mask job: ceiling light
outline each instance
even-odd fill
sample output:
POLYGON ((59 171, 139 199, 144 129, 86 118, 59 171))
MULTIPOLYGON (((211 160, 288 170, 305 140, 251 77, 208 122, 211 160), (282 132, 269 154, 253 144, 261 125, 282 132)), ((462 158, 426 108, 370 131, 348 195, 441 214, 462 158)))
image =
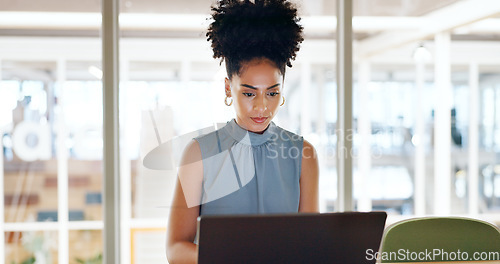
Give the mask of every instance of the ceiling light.
POLYGON ((423 43, 420 43, 419 45, 414 51, 412 55, 413 59, 417 62, 426 62, 430 61, 431 57, 432 57, 430 51, 425 47, 423 43))

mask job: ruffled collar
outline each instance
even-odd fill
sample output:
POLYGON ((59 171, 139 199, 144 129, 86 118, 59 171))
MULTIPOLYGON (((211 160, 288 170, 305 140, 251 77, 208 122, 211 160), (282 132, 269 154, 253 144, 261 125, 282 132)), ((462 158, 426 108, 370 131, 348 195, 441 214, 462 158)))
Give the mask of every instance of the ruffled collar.
POLYGON ((264 133, 260 134, 249 131, 241 127, 237 124, 235 119, 230 120, 225 127, 226 131, 238 142, 247 145, 255 146, 263 144, 271 140, 273 136, 277 136, 276 127, 275 123, 271 121, 264 133))

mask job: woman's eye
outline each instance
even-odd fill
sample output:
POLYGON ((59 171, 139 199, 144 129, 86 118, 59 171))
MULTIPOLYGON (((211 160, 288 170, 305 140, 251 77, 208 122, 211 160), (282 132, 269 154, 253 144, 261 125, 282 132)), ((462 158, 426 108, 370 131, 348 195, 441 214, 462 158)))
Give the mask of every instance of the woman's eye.
POLYGON ((243 93, 243 95, 244 95, 248 97, 254 96, 253 95, 253 93, 243 93))
POLYGON ((276 96, 280 94, 277 92, 272 92, 268 94, 271 96, 276 96))

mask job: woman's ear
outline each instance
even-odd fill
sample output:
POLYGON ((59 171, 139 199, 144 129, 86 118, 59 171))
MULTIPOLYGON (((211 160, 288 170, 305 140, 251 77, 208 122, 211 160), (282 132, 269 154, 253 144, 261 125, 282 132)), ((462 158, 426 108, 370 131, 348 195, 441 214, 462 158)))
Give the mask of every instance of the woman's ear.
POLYGON ((225 81, 225 93, 227 97, 231 97, 231 86, 230 81, 226 76, 225 81))

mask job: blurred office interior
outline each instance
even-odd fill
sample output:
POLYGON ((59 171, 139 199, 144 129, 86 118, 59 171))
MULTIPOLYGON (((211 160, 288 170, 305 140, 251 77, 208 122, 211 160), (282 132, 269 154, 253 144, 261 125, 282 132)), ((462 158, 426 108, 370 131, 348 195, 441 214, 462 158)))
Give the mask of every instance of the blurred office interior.
MULTIPOLYGON (((389 223, 414 216, 436 215, 471 216, 500 224, 500 11, 498 0, 353 0, 353 126, 352 133, 353 191, 354 209, 362 211, 383 210, 389 214, 389 223)), ((101 0, 2 0, 0 4, 0 136, 0 233, 0 263, 101 263, 103 250, 103 108, 101 14, 101 0)), ((205 35, 212 0, 120 0, 119 87, 120 145, 121 263, 166 263, 164 244, 169 205, 176 173, 175 168, 153 169, 143 166, 143 158, 151 151, 163 143, 231 119, 234 115, 232 109, 224 105, 224 68, 213 56, 205 35)), ((306 37, 292 68, 287 69, 284 91, 286 101, 274 121, 279 126, 302 135, 316 147, 320 160, 320 203, 322 212, 337 212, 337 138, 336 31, 336 0, 295 0, 299 5, 306 37)))

